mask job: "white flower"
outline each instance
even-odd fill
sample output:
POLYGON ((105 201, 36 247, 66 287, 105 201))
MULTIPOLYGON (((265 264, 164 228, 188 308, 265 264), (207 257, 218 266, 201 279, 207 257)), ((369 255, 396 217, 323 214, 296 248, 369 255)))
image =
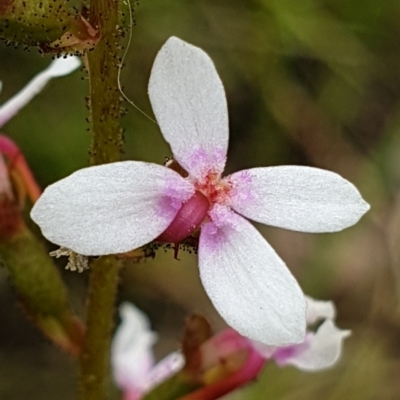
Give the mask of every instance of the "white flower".
POLYGON ((182 368, 184 363, 183 357, 179 352, 172 353, 162 360, 157 364, 155 364, 152 348, 157 339, 157 335, 150 330, 150 325, 148 319, 144 314, 130 303, 125 303, 120 306, 121 323, 114 337, 111 348, 111 360, 114 379, 117 384, 124 392, 124 400, 137 400, 159 383, 182 368))
POLYGON ((336 327, 334 323, 336 312, 333 302, 329 301, 318 301, 306 296, 307 306, 307 325, 311 325, 322 320, 324 320, 315 332, 308 331, 303 342, 291 346, 279 347, 267 346, 258 343, 254 343, 257 350, 267 358, 274 359, 277 364, 282 366, 287 365, 292 365, 304 371, 316 371, 328 368, 334 365, 340 357, 342 350, 343 340, 351 335, 349 330, 341 330, 336 327))
MULTIPOLYGON (((350 335, 350 331, 338 329, 334 324, 335 308, 332 302, 316 301, 306 296, 307 308, 307 324, 311 325, 319 321, 324 320, 315 333, 309 330, 303 342, 295 345, 279 347, 273 346, 268 346, 250 340, 240 335, 232 329, 227 329, 212 337, 201 346, 199 370, 204 371, 211 370, 228 358, 245 350, 249 351, 249 358, 239 370, 243 369, 242 373, 246 376, 246 372, 254 368, 259 369, 264 361, 273 360, 280 366, 292 365, 303 371, 314 372, 331 367, 337 362, 341 355, 343 340, 350 335), (252 351, 257 354, 259 358, 250 356, 252 351)), ((120 307, 121 323, 114 337, 111 350, 112 366, 115 381, 124 393, 124 400, 138 400, 157 385, 183 368, 185 361, 181 353, 177 352, 172 353, 155 365, 152 348, 156 340, 156 334, 150 330, 149 322, 146 316, 130 303, 125 303, 120 307)), ((238 373, 235 379, 241 382, 238 373)), ((248 379, 255 379, 251 374, 248 379)))
MULTIPOLYGON (((52 78, 64 76, 76 70, 80 65, 80 60, 76 57, 70 57, 66 58, 60 58, 53 61, 49 66, 49 67, 34 77, 32 81, 16 95, 0 107, 0 129, 12 118, 36 95, 41 91, 52 78)), ((1 83, 0 85, 0 92, 1 90, 1 83)))
POLYGON ((149 163, 128 161, 83 169, 48 187, 33 209, 32 218, 40 226, 45 237, 59 245, 85 255, 101 255, 126 252, 157 239, 177 243, 199 228, 199 267, 202 283, 213 303, 226 322, 243 335, 267 344, 278 345, 301 342, 305 333, 305 303, 303 294, 296 281, 284 263, 261 235, 246 218, 278 227, 307 232, 329 232, 338 231, 356 223, 369 208, 353 185, 335 173, 314 168, 294 166, 256 168, 235 173, 225 178, 221 176, 225 166, 228 143, 228 119, 226 99, 223 87, 211 59, 203 51, 172 36, 157 54, 151 74, 149 86, 150 99, 164 138, 170 143, 175 160, 189 173, 186 178, 169 168, 149 163))

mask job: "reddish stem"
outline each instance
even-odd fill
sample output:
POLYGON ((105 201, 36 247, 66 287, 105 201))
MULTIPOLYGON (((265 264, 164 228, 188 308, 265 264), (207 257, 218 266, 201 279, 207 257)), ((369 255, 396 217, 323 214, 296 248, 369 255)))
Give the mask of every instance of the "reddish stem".
POLYGON ((17 174, 21 177, 28 195, 34 204, 41 195, 41 190, 38 185, 27 163, 23 154, 17 145, 9 138, 3 135, 0 135, 0 153, 4 154, 8 159, 8 168, 17 172, 17 174))

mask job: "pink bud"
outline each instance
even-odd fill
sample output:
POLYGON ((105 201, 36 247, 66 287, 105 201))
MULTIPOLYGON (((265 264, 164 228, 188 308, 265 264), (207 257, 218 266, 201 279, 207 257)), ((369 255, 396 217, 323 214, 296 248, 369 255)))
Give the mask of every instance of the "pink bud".
POLYGON ((21 180, 25 190, 33 203, 40 197, 41 191, 27 163, 23 154, 16 144, 12 140, 6 136, 0 134, 0 153, 4 154, 8 159, 8 170, 11 172, 15 171, 21 180))
POLYGON ((19 231, 23 224, 18 205, 15 201, 11 186, 10 178, 7 166, 2 155, 0 153, 0 240, 6 239, 12 236, 19 231))
POLYGON ((214 336, 201 346, 202 362, 202 366, 205 371, 203 375, 204 382, 204 386, 196 391, 188 395, 181 398, 181 400, 214 400, 256 379, 258 375, 261 371, 266 361, 264 357, 255 349, 250 340, 242 336, 232 329, 227 329, 222 332, 214 336))
POLYGON ((24 226, 24 224, 21 213, 24 204, 26 193, 30 198, 33 204, 40 195, 40 190, 21 151, 11 139, 0 134, 0 239, 8 239, 20 231, 24 226), (7 163, 4 158, 6 155, 7 163))

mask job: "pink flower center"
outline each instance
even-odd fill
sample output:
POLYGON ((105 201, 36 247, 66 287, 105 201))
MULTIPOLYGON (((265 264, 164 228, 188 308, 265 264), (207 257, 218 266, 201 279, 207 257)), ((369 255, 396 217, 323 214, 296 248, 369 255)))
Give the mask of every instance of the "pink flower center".
POLYGON ((232 186, 231 182, 225 179, 220 179, 220 174, 212 171, 210 171, 203 177, 195 182, 195 188, 203 193, 209 200, 211 204, 219 203, 220 204, 226 204, 230 197, 232 186))
POLYGON ((196 190, 194 195, 188 200, 182 204, 174 219, 169 226, 156 240, 163 242, 178 243, 192 234, 202 223, 207 216, 211 208, 215 204, 227 204, 230 197, 231 191, 233 185, 230 181, 220 178, 220 174, 213 171, 208 171, 202 178, 197 180, 194 184, 196 190))

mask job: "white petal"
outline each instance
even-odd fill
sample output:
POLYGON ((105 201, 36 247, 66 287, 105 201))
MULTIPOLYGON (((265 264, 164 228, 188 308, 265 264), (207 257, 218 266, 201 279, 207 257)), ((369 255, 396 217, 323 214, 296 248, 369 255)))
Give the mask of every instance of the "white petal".
POLYGON ((334 320, 336 315, 336 311, 334 303, 331 301, 324 301, 316 300, 308 296, 305 296, 306 300, 307 307, 306 316, 307 324, 312 324, 322 319, 327 319, 334 320))
MULTIPOLYGON (((280 348, 278 347, 264 344, 258 341, 251 341, 253 348, 262 356, 267 360, 273 357, 274 353, 280 348)), ((292 345, 293 347, 298 345, 294 344, 296 345, 292 345)))
POLYGON ((231 220, 233 224, 217 227, 210 223, 202 228, 199 246, 199 265, 201 279, 206 291, 214 305, 226 322, 241 334, 250 338, 269 345, 281 345, 291 343, 298 343, 304 339, 305 329, 305 303, 304 296, 296 281, 284 263, 256 229, 247 221, 241 217, 232 213, 231 220))
POLYGON ((308 346, 304 346, 302 350, 297 353, 295 351, 292 358, 288 358, 278 363, 281 365, 291 364, 302 370, 309 371, 316 371, 333 366, 338 360, 341 355, 343 340, 350 335, 350 331, 346 330, 341 330, 336 327, 331 320, 326 320, 319 328, 315 334, 310 334, 307 339, 308 346))
POLYGON ((66 75, 77 69, 81 65, 79 57, 69 57, 67 58, 60 58, 53 61, 49 66, 49 67, 40 73, 23 89, 17 95, 12 98, 2 106, 0 108, 0 128, 6 123, 35 96, 39 93, 52 78, 66 75))
POLYGON ((165 167, 148 163, 127 161, 82 169, 47 188, 34 206, 31 214, 32 218, 41 228, 44 236, 50 241, 84 255, 100 255, 122 253, 135 249, 153 240, 166 229, 173 219, 181 203, 191 197, 194 189, 192 185, 175 172, 165 167))
POLYGON ((228 177, 236 186, 232 201, 232 206, 236 211, 249 218, 262 223, 292 230, 307 232, 332 232, 341 230, 356 223, 369 208, 368 204, 364 201, 355 186, 337 174, 332 172, 316 168, 296 166, 280 166, 282 167, 258 168, 238 172, 228 177))
POLYGON ((175 352, 170 354, 157 363, 154 367, 150 372, 148 376, 146 385, 145 392, 147 392, 154 388, 157 385, 170 377, 182 369, 185 363, 185 360, 183 356, 180 352, 175 352))
POLYGON ((125 303, 120 306, 121 323, 114 337, 111 348, 111 359, 114 378, 119 387, 131 391, 142 393, 147 386, 149 376, 154 364, 154 360, 152 347, 156 341, 157 335, 150 330, 150 324, 146 315, 130 303, 125 303))
POLYGON ((205 168, 213 167, 217 172, 222 172, 225 165, 228 141, 228 117, 226 100, 223 86, 212 61, 204 51, 175 37, 171 37, 160 50, 155 60, 152 70, 149 85, 149 94, 153 109, 164 137, 171 147, 174 157, 180 165, 193 175, 198 177, 205 168))

